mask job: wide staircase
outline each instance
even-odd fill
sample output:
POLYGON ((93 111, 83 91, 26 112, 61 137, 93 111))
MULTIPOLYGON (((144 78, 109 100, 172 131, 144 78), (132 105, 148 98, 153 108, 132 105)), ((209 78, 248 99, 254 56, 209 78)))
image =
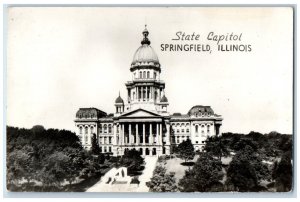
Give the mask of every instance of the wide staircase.
POLYGON ((146 186, 146 182, 150 181, 151 176, 152 177, 158 157, 156 156, 148 156, 144 157, 145 164, 145 168, 142 173, 139 177, 140 184, 139 185, 135 184, 130 184, 130 179, 129 183, 116 183, 112 184, 112 183, 107 184, 107 179, 114 174, 117 170, 116 168, 113 168, 104 175, 100 180, 100 181, 93 186, 89 188, 86 192, 148 192, 149 188, 146 186))

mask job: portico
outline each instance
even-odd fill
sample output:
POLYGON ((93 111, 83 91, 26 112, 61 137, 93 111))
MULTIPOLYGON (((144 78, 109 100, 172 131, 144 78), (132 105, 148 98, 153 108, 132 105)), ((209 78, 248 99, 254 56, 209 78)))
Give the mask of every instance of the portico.
POLYGON ((117 126, 120 130, 116 137, 116 143, 120 148, 119 150, 122 155, 126 149, 131 149, 135 148, 136 150, 141 151, 142 155, 158 155, 163 154, 163 147, 165 142, 163 140, 164 132, 166 132, 166 127, 165 118, 155 113, 147 111, 143 109, 138 109, 140 110, 135 110, 131 112, 120 116, 116 122, 117 126))

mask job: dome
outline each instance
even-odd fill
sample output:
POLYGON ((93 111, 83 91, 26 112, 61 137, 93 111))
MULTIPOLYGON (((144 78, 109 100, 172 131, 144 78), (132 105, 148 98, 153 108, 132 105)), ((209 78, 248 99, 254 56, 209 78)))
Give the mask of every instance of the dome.
POLYGON ((116 104, 124 104, 124 102, 122 98, 121 99, 120 95, 116 98, 115 103, 116 104))
POLYGON ((138 48, 134 55, 133 59, 132 64, 139 63, 148 63, 152 62, 156 64, 159 63, 158 57, 157 56, 154 50, 151 46, 147 44, 144 44, 138 48))
POLYGON ((159 60, 158 59, 157 55, 154 50, 150 45, 151 43, 149 39, 148 38, 149 33, 146 27, 145 29, 142 34, 143 34, 144 37, 142 41, 141 40, 141 45, 137 50, 134 55, 133 60, 131 64, 132 67, 141 66, 153 66, 159 68, 160 68, 159 60))
POLYGON ((164 94, 160 101, 161 102, 168 102, 168 100, 166 96, 164 94))

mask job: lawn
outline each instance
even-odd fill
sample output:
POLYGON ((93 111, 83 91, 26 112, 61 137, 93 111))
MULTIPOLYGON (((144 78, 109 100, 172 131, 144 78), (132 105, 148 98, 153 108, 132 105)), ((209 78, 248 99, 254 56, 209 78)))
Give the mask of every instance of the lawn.
MULTIPOLYGON (((166 160, 165 166, 167 173, 170 172, 174 172, 175 174, 176 182, 178 183, 181 178, 185 175, 185 170, 189 169, 189 167, 181 165, 181 163, 185 162, 185 161, 177 157, 174 157, 174 158, 166 160)), ((197 160, 198 156, 196 155, 193 160, 194 163, 197 160)), ((192 166, 190 167, 191 169, 192 167, 192 166)))
MULTIPOLYGON (((166 168, 167 172, 174 172, 175 174, 176 182, 178 183, 181 178, 185 175, 185 170, 188 170, 189 168, 188 166, 184 166, 180 164, 184 162, 185 161, 177 157, 175 157, 167 160, 163 163, 165 168, 166 168)), ((232 158, 231 156, 227 157, 222 157, 221 160, 224 165, 228 165, 231 162, 232 158)), ((196 155, 193 160, 195 163, 199 156, 197 155, 196 155)), ((192 167, 193 166, 189 167, 192 168, 192 167)), ((224 170, 223 171, 224 173, 224 170)))

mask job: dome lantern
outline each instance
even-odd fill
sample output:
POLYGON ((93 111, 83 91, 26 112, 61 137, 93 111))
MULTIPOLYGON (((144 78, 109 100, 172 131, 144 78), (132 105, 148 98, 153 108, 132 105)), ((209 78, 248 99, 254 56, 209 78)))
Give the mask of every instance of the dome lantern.
POLYGON ((145 28, 143 32, 142 33, 144 37, 142 41, 141 42, 142 45, 147 44, 148 45, 152 44, 151 43, 148 38, 149 33, 147 29, 147 25, 145 25, 145 28))

